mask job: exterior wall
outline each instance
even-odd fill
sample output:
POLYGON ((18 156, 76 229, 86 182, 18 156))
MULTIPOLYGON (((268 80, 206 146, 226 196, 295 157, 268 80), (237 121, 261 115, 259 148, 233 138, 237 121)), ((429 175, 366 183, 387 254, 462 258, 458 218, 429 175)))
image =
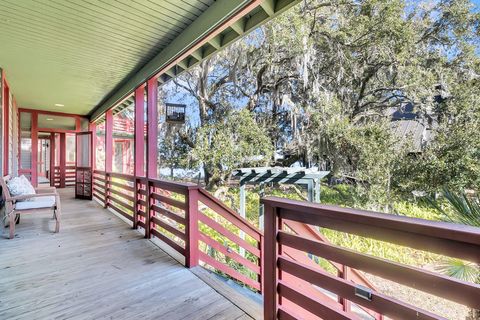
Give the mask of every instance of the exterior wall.
POLYGON ((14 96, 10 87, 7 87, 9 92, 5 92, 7 81, 4 71, 0 69, 1 78, 0 85, 0 151, 1 149, 0 158, 0 175, 3 176, 7 174, 14 175, 18 175, 18 112, 14 96), (5 161, 8 161, 8 167, 6 172, 4 167, 5 161), (6 127, 8 124, 8 136, 6 140, 6 127), (6 108, 8 108, 8 118, 5 114, 6 108), (8 153, 4 151, 8 148, 8 153))

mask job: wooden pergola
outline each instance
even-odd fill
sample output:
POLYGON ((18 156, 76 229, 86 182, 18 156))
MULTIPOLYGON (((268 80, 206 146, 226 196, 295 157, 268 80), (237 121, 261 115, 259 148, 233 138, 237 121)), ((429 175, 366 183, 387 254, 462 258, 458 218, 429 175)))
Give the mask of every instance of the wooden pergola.
MULTIPOLYGON (((329 171, 319 171, 315 169, 282 167, 258 167, 254 168, 244 168, 236 169, 231 176, 239 180, 240 190, 239 196, 240 200, 239 214, 244 218, 246 217, 246 185, 259 185, 261 188, 261 194, 264 195, 264 186, 268 184, 279 185, 283 184, 298 185, 306 188, 308 201, 313 202, 320 203, 321 193, 321 180, 329 174, 329 171)), ((260 206, 259 219, 259 226, 263 231, 263 206, 260 206)))

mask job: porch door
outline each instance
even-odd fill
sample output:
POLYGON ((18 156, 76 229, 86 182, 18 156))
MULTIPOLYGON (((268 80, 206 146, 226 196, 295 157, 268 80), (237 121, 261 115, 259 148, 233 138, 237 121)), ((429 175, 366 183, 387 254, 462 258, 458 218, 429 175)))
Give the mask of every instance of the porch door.
POLYGON ((76 134, 76 169, 75 178, 75 197, 81 199, 92 199, 93 168, 93 137, 92 132, 81 132, 76 134))

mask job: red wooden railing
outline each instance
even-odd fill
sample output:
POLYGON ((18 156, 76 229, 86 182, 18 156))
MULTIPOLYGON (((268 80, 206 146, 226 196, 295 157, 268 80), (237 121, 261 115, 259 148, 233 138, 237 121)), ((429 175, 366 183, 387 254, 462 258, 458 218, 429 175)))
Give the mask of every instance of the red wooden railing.
POLYGON ((155 237, 183 256, 187 267, 200 265, 224 274, 254 290, 264 293, 265 307, 265 319, 283 318, 292 319, 296 317, 312 319, 320 317, 327 319, 358 319, 360 313, 375 319, 382 319, 383 315, 395 318, 442 319, 434 314, 379 293, 357 269, 473 307, 480 307, 474 296, 480 294, 480 287, 417 268, 405 266, 332 245, 318 230, 317 226, 408 246, 419 249, 471 260, 478 263, 480 259, 480 233, 478 229, 428 221, 314 204, 277 198, 264 199, 266 219, 266 236, 259 230, 205 190, 196 185, 99 171, 94 171, 93 196, 104 205, 131 221, 133 228, 143 227, 146 238, 155 237), (316 256, 328 260, 337 271, 336 275, 328 273, 315 261, 316 256))
POLYGON ((149 238, 153 236, 161 240, 185 258, 185 265, 190 268, 200 264, 225 274, 257 291, 261 291, 261 265, 262 232, 245 220, 206 191, 194 184, 174 182, 99 171, 94 171, 93 196, 106 207, 113 210, 132 222, 132 227, 142 227, 145 231, 145 237, 149 238), (239 236, 243 232, 245 237, 239 236))
POLYGON ((55 166, 54 169, 54 173, 53 177, 54 181, 54 185, 55 187, 59 187, 74 186, 75 184, 75 173, 76 167, 71 165, 65 167, 65 173, 63 178, 62 174, 60 166, 55 166), (62 185, 62 179, 64 179, 64 185, 62 185))
POLYGON ((265 206, 264 289, 264 305, 265 319, 361 319, 348 308, 339 308, 331 299, 321 298, 311 294, 313 288, 330 292, 342 298, 365 308, 395 319, 444 319, 440 316, 373 290, 369 290, 354 283, 349 278, 343 279, 330 274, 305 262, 292 259, 290 252, 295 251, 304 255, 310 254, 326 259, 334 263, 354 268, 473 308, 480 309, 480 285, 465 282, 419 268, 404 265, 357 252, 322 241, 306 234, 298 234, 292 231, 291 225, 298 223, 322 227, 361 236, 480 263, 480 229, 466 226, 383 214, 316 204, 271 197, 261 200, 265 206))

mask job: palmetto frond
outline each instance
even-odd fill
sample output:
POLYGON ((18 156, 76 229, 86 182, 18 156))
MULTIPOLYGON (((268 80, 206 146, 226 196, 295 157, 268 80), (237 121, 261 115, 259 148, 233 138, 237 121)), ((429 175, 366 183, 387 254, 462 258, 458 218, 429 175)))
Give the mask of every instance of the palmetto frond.
MULTIPOLYGON (((449 208, 444 208, 438 201, 431 199, 427 201, 441 213, 445 221, 478 227, 480 227, 480 202, 478 198, 470 198, 464 193, 457 194, 445 189, 444 192, 444 196, 449 205, 449 208)), ((480 269, 478 264, 473 263, 459 259, 450 258, 443 261, 436 269, 440 272, 449 276, 466 281, 477 283, 480 283, 480 269)))
POLYGON ((444 220, 450 222, 463 224, 478 227, 480 227, 480 200, 473 198, 469 198, 465 193, 457 194, 449 190, 444 189, 444 198, 448 201, 450 208, 446 209, 437 201, 429 198, 428 202, 438 210, 442 215, 444 220))
POLYGON ((475 263, 468 262, 460 259, 451 258, 444 261, 436 267, 436 270, 448 276, 465 281, 476 283, 478 283, 480 279, 480 271, 478 267, 475 263))

